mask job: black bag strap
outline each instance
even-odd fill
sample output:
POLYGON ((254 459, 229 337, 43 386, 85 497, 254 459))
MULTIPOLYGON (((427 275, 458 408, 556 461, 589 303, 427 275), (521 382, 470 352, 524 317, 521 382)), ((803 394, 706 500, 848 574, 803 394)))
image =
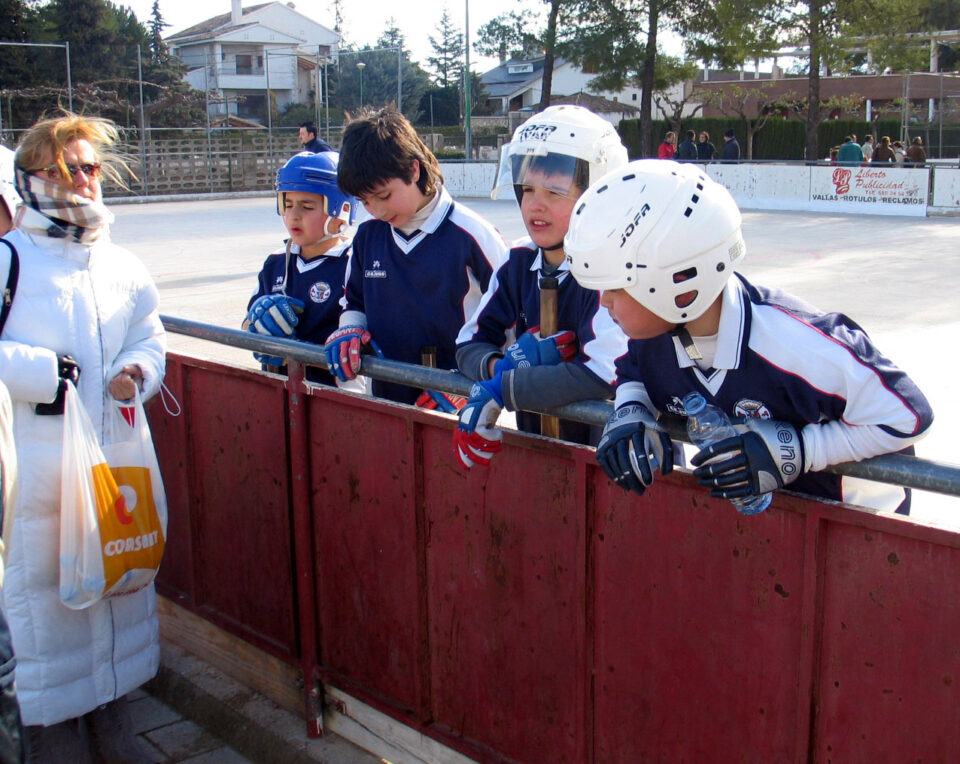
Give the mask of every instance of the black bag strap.
POLYGON ((10 265, 6 285, 4 289, 0 306, 0 335, 1 335, 14 299, 19 277, 19 257, 16 248, 6 239, 0 238, 0 242, 6 245, 10 250, 10 265))

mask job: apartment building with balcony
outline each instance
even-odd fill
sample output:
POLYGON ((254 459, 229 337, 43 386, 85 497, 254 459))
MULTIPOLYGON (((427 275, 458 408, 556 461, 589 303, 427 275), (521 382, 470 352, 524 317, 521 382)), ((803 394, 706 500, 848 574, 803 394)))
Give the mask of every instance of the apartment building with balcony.
POLYGON ((293 2, 268 2, 242 8, 240 0, 232 0, 230 12, 212 17, 166 38, 169 49, 187 66, 186 81, 193 87, 207 93, 208 113, 214 122, 245 121, 266 124, 268 102, 277 110, 290 103, 318 104, 323 102, 323 66, 337 56, 339 41, 337 33, 299 12, 293 2))

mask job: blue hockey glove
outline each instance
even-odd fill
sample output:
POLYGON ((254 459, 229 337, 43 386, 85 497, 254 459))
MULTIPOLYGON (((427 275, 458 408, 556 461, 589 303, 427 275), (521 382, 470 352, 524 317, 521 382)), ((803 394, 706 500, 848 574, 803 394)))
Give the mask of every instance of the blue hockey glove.
MULTIPOLYGON (((296 327, 305 308, 303 301, 280 294, 263 295, 254 301, 247 313, 248 330, 255 333, 280 337, 294 337, 296 327)), ((283 358, 255 352, 253 357, 262 364, 278 367, 283 365, 283 358)))
POLYGON ((504 357, 498 360, 494 366, 494 374, 510 370, 545 365, 555 365, 573 360, 577 352, 576 335, 571 331, 563 331, 542 339, 536 334, 540 327, 536 327, 521 335, 515 343, 506 349, 504 357))
POLYGON ((460 410, 458 426, 453 433, 453 442, 455 453, 459 463, 463 468, 468 469, 475 465, 488 466, 494 454, 502 449, 502 432, 495 426, 503 405, 502 392, 502 378, 497 374, 493 379, 475 383, 471 389, 470 397, 466 405, 460 410))
POLYGON ((432 410, 439 410, 445 413, 456 414, 467 404, 467 399, 461 396, 455 394, 430 390, 424 390, 418 398, 416 402, 416 406, 432 410))
POLYGON ((615 410, 605 426, 597 450, 597 460, 609 478, 619 486, 641 495, 653 481, 653 470, 658 467, 663 476, 673 470, 673 450, 670 438, 646 407, 638 403, 626 403, 615 410))
POLYGON ((78 384, 82 369, 70 355, 57 355, 58 367, 58 387, 55 399, 50 403, 37 403, 34 410, 37 415, 50 416, 63 415, 68 380, 74 384, 78 384))
POLYGON ((330 335, 325 342, 325 352, 330 372, 340 380, 345 382, 356 377, 360 369, 361 362, 360 358, 363 346, 371 342, 371 334, 364 328, 357 325, 342 327, 330 335))
POLYGON ((700 450, 690 461, 697 468, 693 473, 701 486, 709 487, 712 496, 730 499, 763 494, 780 488, 794 481, 805 471, 802 436, 792 425, 778 421, 749 418, 744 422, 747 432, 714 443, 700 450))

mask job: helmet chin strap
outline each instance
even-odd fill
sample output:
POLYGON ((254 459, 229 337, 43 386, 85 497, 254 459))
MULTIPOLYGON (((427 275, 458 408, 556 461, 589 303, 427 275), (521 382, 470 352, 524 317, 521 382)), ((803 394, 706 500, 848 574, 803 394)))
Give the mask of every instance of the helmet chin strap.
POLYGON ((685 324, 679 324, 670 332, 671 336, 677 337, 684 349, 689 359, 693 361, 702 360, 703 356, 697 347, 685 324))
POLYGON ((328 216, 324 226, 324 236, 319 239, 315 244, 320 244, 330 240, 343 238, 343 228, 349 226, 350 202, 343 202, 339 215, 335 217, 328 216), (330 231, 330 226, 333 220, 338 220, 344 224, 337 232, 330 231))

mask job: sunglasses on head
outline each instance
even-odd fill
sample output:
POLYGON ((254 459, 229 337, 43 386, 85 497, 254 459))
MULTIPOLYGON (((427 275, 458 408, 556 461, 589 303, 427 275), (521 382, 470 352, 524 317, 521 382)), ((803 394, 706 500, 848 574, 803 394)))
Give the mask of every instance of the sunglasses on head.
MULTIPOLYGON (((92 163, 70 164, 65 165, 71 177, 75 177, 80 172, 91 178, 99 178, 102 166, 100 162, 94 162, 92 163)), ((53 178, 59 179, 61 176, 61 171, 58 165, 52 164, 42 168, 53 178)))

